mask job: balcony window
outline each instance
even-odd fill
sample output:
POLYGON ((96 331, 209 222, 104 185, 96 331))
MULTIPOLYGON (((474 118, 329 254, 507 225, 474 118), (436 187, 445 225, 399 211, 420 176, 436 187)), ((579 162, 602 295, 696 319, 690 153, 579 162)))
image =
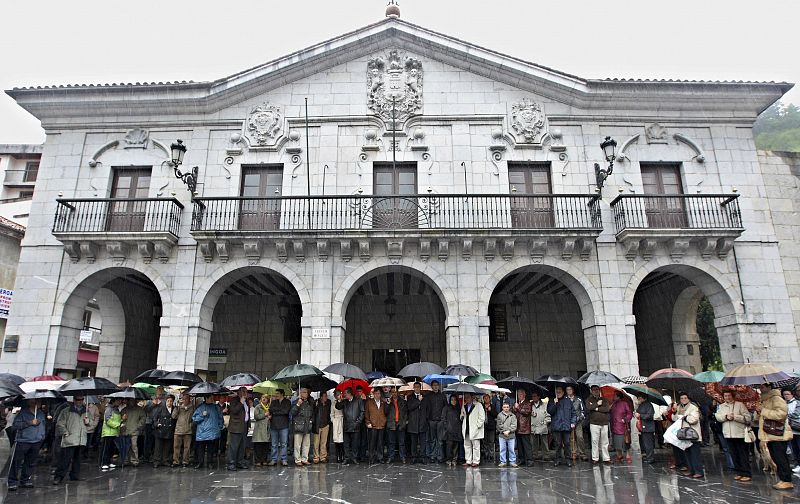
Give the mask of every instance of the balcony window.
POLYGON ((35 182, 37 179, 39 167, 39 161, 31 161, 27 162, 23 176, 23 182, 35 182))

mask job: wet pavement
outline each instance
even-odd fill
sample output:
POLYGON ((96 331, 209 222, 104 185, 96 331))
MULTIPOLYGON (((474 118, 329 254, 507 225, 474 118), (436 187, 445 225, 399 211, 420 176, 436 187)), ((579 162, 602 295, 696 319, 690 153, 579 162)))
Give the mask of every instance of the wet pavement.
POLYGON ((583 462, 572 468, 558 467, 543 463, 531 468, 501 469, 487 463, 477 468, 449 468, 444 465, 374 465, 342 466, 338 464, 316 465, 303 468, 288 467, 266 468, 228 472, 223 468, 206 470, 139 467, 102 473, 92 464, 82 465, 84 481, 67 483, 59 487, 52 486, 47 467, 37 468, 35 488, 12 492, 0 502, 26 504, 135 502, 152 504, 181 503, 200 504, 218 502, 333 503, 340 504, 355 503, 486 503, 505 502, 629 504, 636 503, 800 503, 800 479, 795 478, 796 492, 776 491, 769 488, 775 478, 758 473, 752 483, 734 483, 731 475, 722 473, 717 452, 705 450, 707 477, 703 480, 691 480, 667 470, 669 451, 657 450, 657 464, 643 466, 637 456, 630 465, 598 466, 583 462))

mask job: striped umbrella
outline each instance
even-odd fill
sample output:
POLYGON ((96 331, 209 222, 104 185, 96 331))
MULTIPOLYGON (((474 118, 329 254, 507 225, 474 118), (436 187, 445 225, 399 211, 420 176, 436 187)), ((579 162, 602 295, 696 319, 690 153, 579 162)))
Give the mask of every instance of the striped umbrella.
POLYGON ((631 375, 633 376, 628 376, 621 379, 622 383, 631 384, 643 384, 647 382, 647 377, 638 375, 631 375))
POLYGON ((793 382, 797 384, 798 378, 792 376, 785 372, 779 370, 771 364, 761 363, 748 363, 736 367, 727 372, 720 382, 723 385, 758 385, 768 383, 773 387, 788 386, 793 382))
POLYGON ((709 383, 718 382, 725 376, 723 372, 709 370, 711 371, 705 371, 694 375, 695 379, 703 383, 709 383))

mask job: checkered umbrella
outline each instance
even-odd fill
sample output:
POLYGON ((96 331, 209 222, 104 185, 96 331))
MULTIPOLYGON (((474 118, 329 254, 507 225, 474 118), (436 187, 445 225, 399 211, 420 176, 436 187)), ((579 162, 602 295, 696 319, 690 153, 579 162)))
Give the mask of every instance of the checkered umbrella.
POLYGON ((645 384, 647 381, 647 377, 643 376, 635 375, 631 375, 633 376, 629 376, 622 378, 622 382, 628 384, 645 384))

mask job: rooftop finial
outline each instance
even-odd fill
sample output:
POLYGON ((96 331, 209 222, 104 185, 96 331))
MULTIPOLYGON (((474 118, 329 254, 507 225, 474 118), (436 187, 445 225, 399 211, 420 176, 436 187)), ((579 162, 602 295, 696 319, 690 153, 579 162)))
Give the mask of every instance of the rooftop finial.
POLYGON ((386 11, 385 15, 387 17, 400 18, 400 10, 399 6, 395 0, 390 0, 386 7, 386 11))

